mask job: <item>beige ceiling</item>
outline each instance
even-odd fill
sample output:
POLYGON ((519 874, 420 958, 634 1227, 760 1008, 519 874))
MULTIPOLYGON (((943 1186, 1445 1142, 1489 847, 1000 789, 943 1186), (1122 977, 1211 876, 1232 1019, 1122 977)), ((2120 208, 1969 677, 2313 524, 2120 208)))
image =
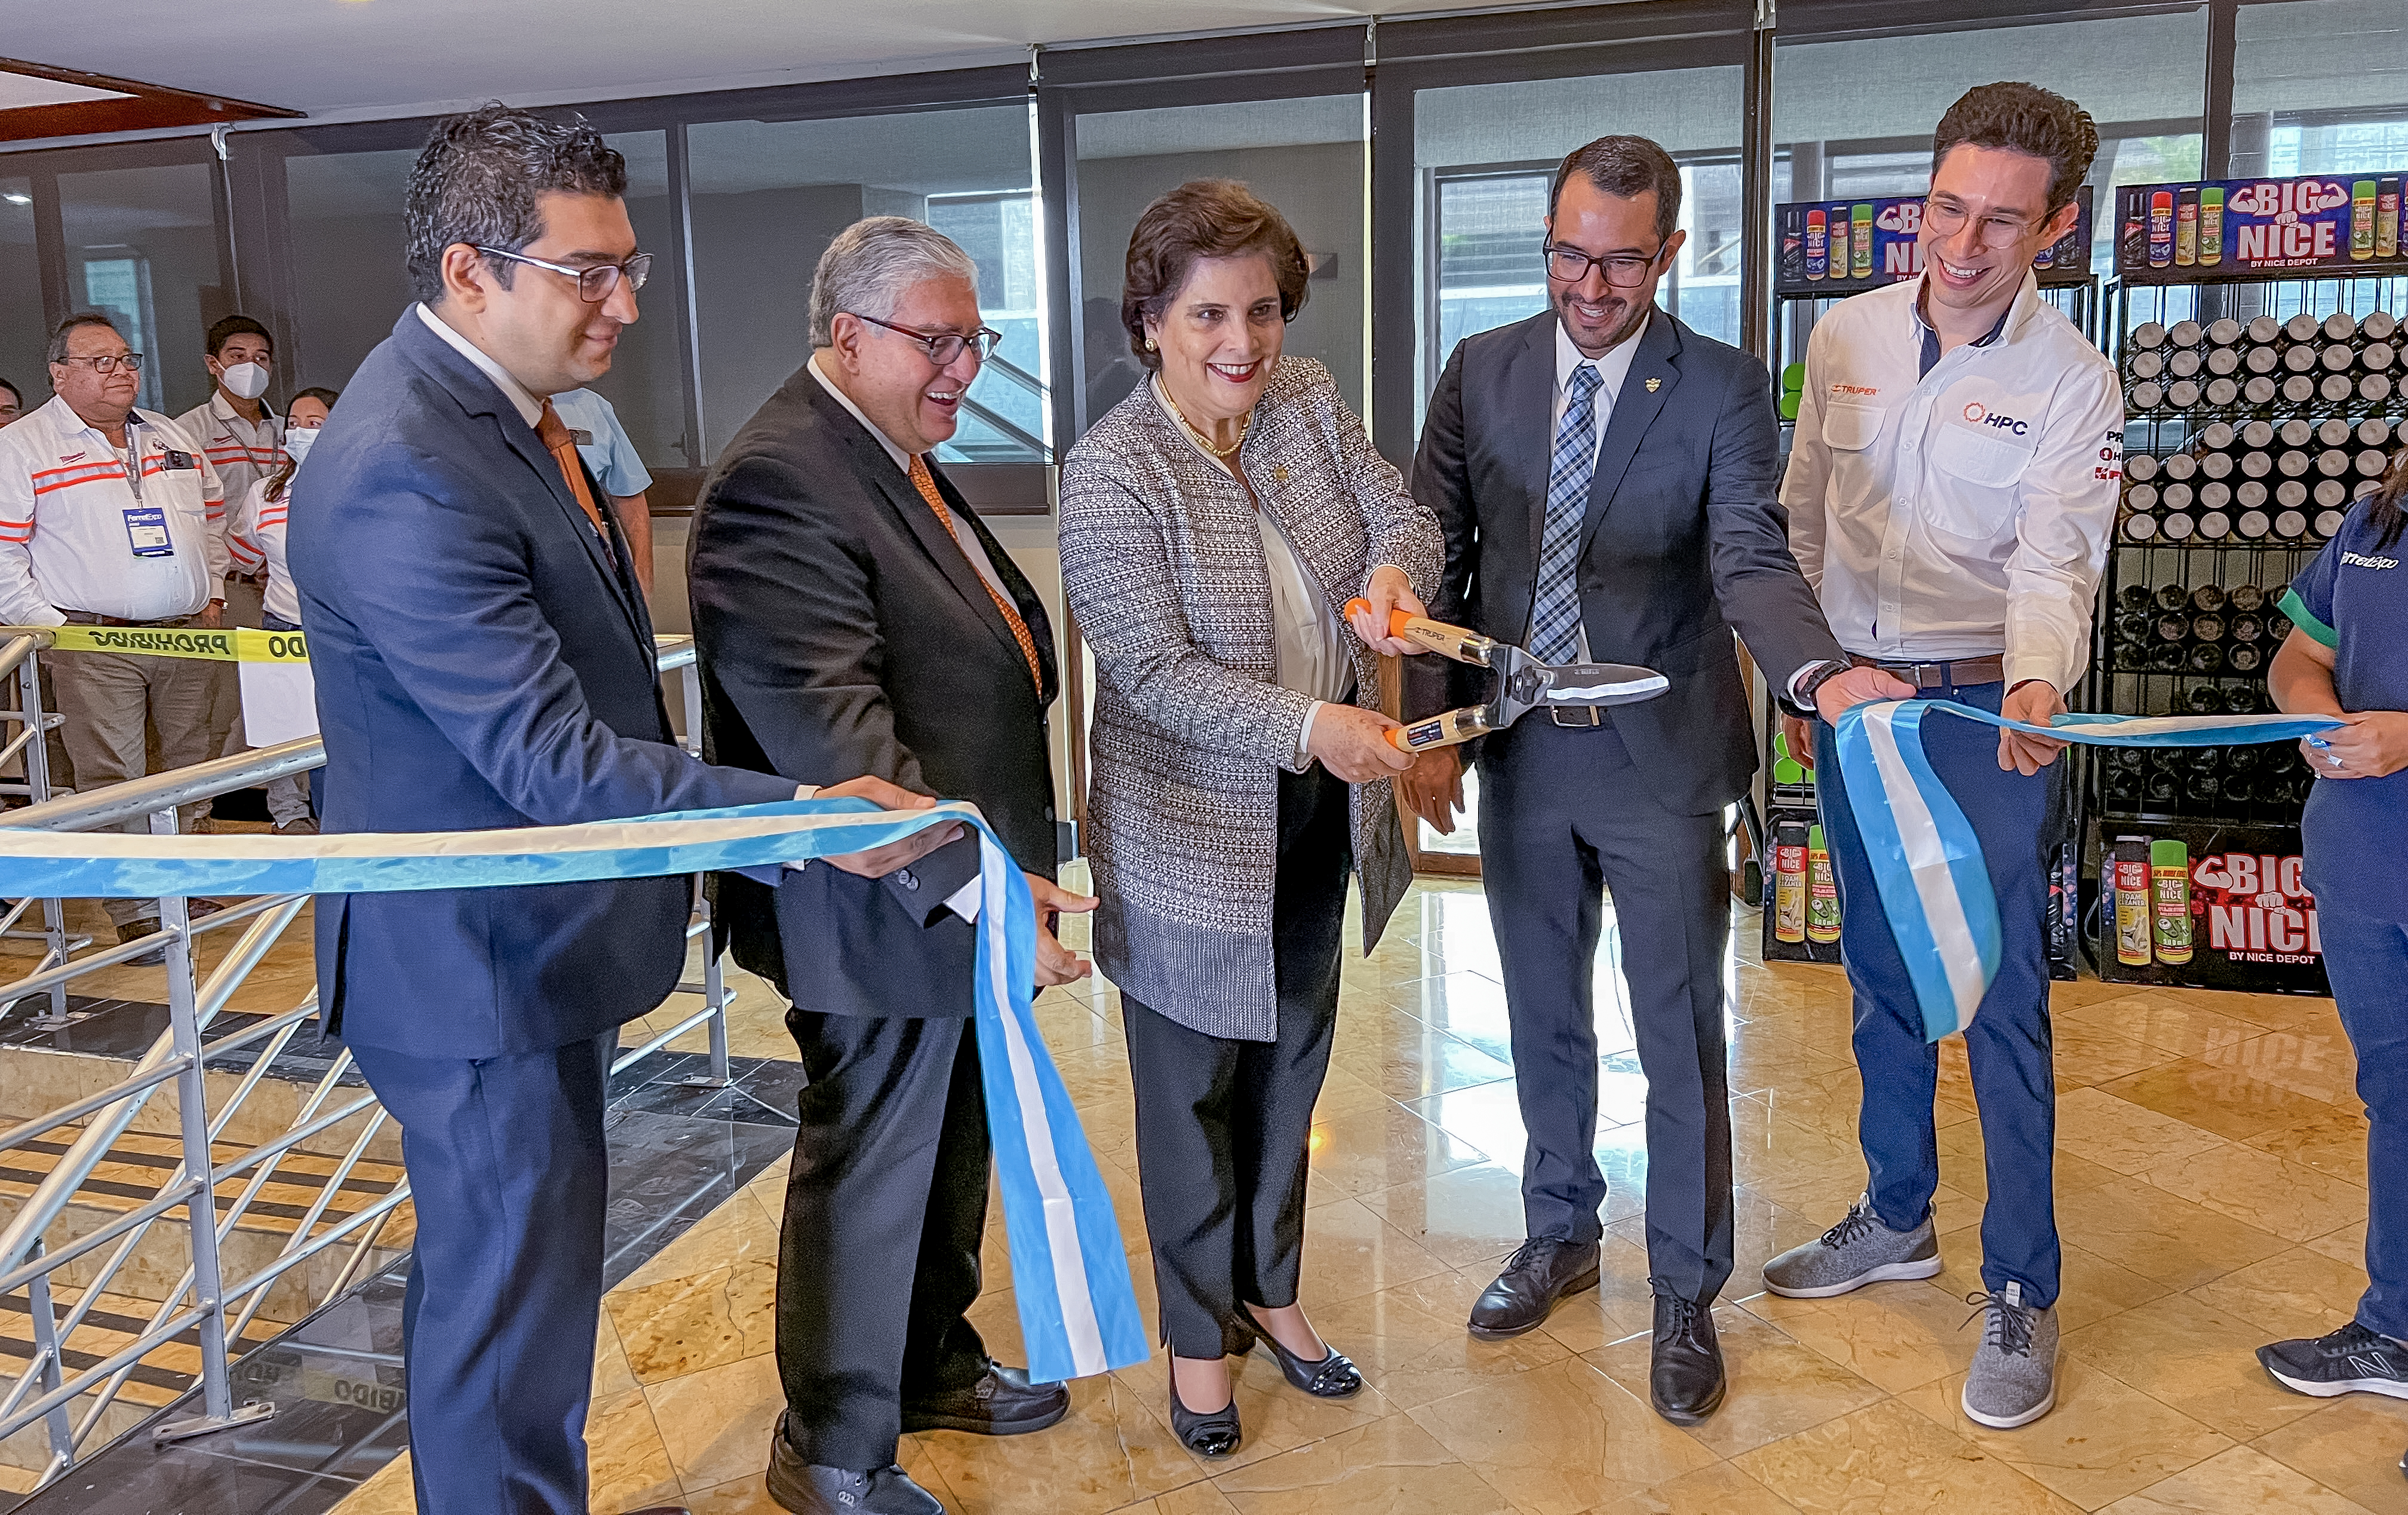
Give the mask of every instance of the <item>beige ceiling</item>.
POLYGON ((770 84, 931 67, 970 66, 1021 61, 1030 42, 1051 45, 1467 8, 1463 0, 115 0, 104 25, 85 7, 11 3, 5 50, 28 60, 297 108, 319 119, 394 114, 492 97, 536 103, 770 84))

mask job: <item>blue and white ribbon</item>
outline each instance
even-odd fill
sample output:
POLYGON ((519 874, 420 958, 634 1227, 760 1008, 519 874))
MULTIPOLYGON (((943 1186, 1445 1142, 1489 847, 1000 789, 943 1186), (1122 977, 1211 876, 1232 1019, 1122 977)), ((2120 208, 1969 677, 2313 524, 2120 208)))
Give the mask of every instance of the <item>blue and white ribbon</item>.
POLYGON ((2001 939, 1998 906, 1977 835, 1925 757, 1922 726, 1935 713, 2082 744, 2131 747, 2237 745, 2300 739, 2344 723, 2329 717, 2272 714, 2146 717, 2100 714, 2063 714, 2042 728, 1954 702, 1913 700, 1861 704, 1844 712, 1836 725, 1834 745, 1851 810, 1869 855, 1881 904, 1907 967, 1930 1042, 1965 1030, 1998 973, 2001 939))
POLYGON ((561 827, 455 832, 327 834, 314 837, 50 832, 0 828, 0 897, 133 897, 341 893, 507 887, 758 868, 877 848, 949 820, 975 828, 981 835, 982 906, 978 925, 975 1028, 1030 1378, 1057 1382, 1145 1361, 1149 1350, 1112 1204, 1032 1013, 1036 917, 1025 878, 974 807, 955 802, 910 813, 885 813, 857 799, 791 801, 561 827))

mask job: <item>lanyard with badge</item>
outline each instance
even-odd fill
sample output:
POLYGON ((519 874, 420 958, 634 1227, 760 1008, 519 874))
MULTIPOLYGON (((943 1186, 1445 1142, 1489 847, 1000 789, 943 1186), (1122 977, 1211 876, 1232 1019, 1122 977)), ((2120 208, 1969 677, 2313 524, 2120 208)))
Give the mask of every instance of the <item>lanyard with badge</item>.
MULTIPOLYGON (((173 558, 175 552, 165 509, 160 505, 143 503, 143 445, 147 426, 129 419, 126 426, 128 446, 123 457, 127 482, 136 503, 122 511, 132 554, 138 558, 173 558)), ((197 462, 191 454, 168 448, 161 453, 161 470, 197 469, 197 462)))

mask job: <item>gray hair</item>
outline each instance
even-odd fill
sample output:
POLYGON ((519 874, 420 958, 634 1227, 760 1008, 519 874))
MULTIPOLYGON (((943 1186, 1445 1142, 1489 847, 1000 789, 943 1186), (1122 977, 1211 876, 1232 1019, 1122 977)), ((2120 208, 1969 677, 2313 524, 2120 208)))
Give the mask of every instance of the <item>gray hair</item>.
POLYGON ((73 331, 83 326, 100 326, 122 337, 110 316, 95 310, 72 313, 60 323, 51 335, 47 348, 46 362, 55 365, 64 362, 67 358, 69 339, 73 331))
POLYGON ((810 296, 809 336, 814 349, 833 346, 832 322, 838 313, 851 313, 871 320, 891 319, 910 286, 930 278, 954 277, 977 286, 975 262, 950 238, 921 222, 899 216, 876 216, 858 221, 838 234, 822 255, 815 269, 810 296))

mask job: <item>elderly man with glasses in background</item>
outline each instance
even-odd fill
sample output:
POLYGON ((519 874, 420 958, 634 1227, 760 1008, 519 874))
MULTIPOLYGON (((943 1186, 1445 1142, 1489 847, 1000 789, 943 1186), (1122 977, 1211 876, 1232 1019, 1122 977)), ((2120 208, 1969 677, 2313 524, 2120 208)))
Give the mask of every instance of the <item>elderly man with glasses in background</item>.
MULTIPOLYGON (((1040 919, 1093 904, 1056 887, 1057 839, 1046 714, 1060 690, 1054 639, 1044 602, 935 461, 997 335, 982 324, 974 262, 940 232, 903 217, 874 217, 840 231, 818 262, 809 299, 811 354, 727 444, 701 492, 691 547, 690 589, 704 682, 707 739, 714 759, 810 784, 838 773, 874 773, 907 790, 976 802, 1027 876, 1040 919)), ((938 1428, 1000 1436, 1043 1429, 1067 1413, 1068 1391, 994 1362, 966 1315, 978 1296, 991 1157, 972 1015, 978 840, 967 835, 880 879, 809 868, 770 887, 723 876, 720 898, 738 961, 779 986, 810 1084, 800 1093, 779 1264, 777 1351, 787 1404, 769 1448, 768 1493, 791 1510, 938 1515, 942 1507, 896 1465, 898 1435, 938 1428)), ((1035 967, 1039 984, 1067 983, 1088 971, 1040 925, 1035 967)))
MULTIPOLYGON (((0 434, 0 621, 18 626, 215 627, 221 623, 228 553, 224 539, 221 483, 196 438, 165 415, 136 409, 142 362, 106 314, 72 314, 56 330, 48 348, 53 398, 0 434)), ((210 756, 208 716, 214 663, 198 659, 59 651, 43 656, 64 720, 62 732, 79 784, 85 790, 146 774, 154 734, 162 771, 204 761, 210 756)), ((111 899, 106 906, 121 944, 158 931, 156 901, 111 899)), ((161 960, 157 948, 133 960, 143 965, 161 960)), ((186 808, 181 823, 194 830, 199 813, 186 808)), ((139 818, 119 829, 145 830, 139 818)))

